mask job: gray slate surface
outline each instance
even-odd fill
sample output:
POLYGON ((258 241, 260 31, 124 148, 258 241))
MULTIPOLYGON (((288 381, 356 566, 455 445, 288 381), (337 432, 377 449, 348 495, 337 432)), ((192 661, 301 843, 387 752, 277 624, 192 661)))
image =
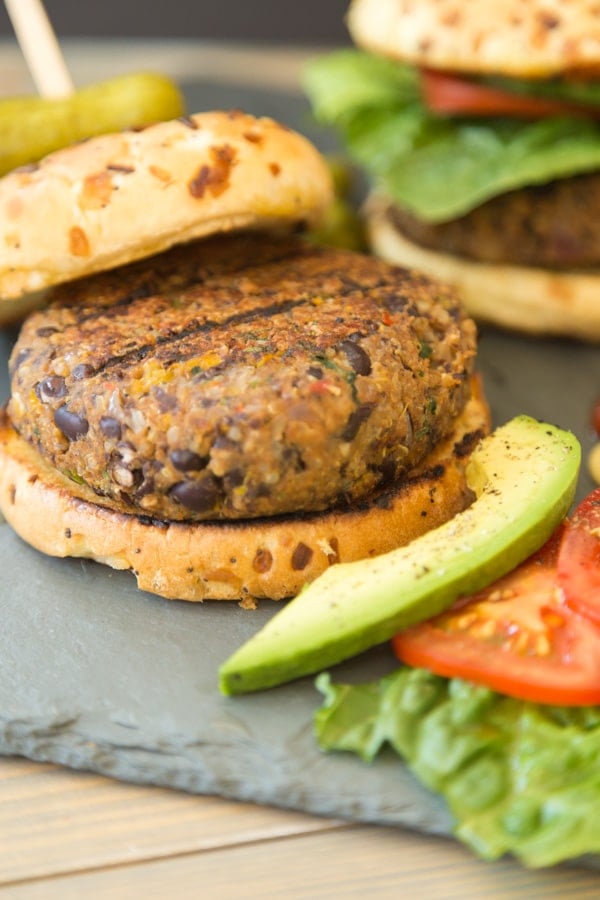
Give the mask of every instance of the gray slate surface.
MULTIPOLYGON (((0 754, 16 754, 98 772, 127 781, 164 785, 192 792, 219 795, 363 821, 402 825, 429 832, 449 833, 450 821, 443 805, 418 786, 394 756, 384 754, 370 767, 349 756, 320 754, 313 740, 310 721, 321 700, 310 679, 245 698, 221 698, 216 683, 218 665, 273 614, 277 604, 267 603, 249 612, 229 603, 196 605, 166 601, 137 591, 133 576, 84 561, 47 559, 21 542, 6 524, 0 524, 0 754)), ((589 448, 588 414, 600 388, 600 351, 562 341, 533 341, 486 329, 481 335, 480 364, 496 425, 522 411, 573 429, 589 448)), ((308 132, 306 110, 296 97, 229 94, 224 89, 192 87, 193 109, 235 106, 272 114, 308 132)), ((335 669, 335 676, 357 682, 376 677, 394 666, 390 651, 385 646, 335 669)), ((12 335, 0 332, 0 398, 8 395, 6 365, 12 335)), ((580 497, 592 487, 586 476, 582 477, 580 497)))

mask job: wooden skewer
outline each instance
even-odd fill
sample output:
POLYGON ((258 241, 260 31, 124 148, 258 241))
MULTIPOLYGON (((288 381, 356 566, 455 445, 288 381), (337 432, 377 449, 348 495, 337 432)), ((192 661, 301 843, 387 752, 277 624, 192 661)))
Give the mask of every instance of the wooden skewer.
POLYGON ((4 0, 7 10, 23 55, 28 66, 36 88, 40 95, 52 98, 66 97, 73 92, 74 87, 58 42, 41 0, 4 0))

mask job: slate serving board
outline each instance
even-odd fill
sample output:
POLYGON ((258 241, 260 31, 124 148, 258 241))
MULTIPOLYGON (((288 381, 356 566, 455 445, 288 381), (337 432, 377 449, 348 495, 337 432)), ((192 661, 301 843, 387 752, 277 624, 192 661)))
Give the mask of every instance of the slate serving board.
MULTIPOLYGON (((217 688, 217 666, 277 611, 277 604, 265 602, 252 612, 231 603, 190 604, 165 601, 137 590, 133 576, 81 560, 56 560, 42 556, 19 540, 5 523, 0 526, 0 752, 96 771, 115 778, 303 810, 317 814, 385 824, 397 824, 433 833, 449 833, 452 824, 443 804, 420 787, 392 754, 384 754, 370 767, 350 756, 320 754, 312 737, 312 717, 321 700, 310 679, 245 698, 221 698, 217 688)), ((482 328, 480 344, 480 366, 496 425, 523 411, 575 431, 587 452, 593 439, 588 424, 591 407, 600 392, 600 349, 563 341, 537 341, 482 328)), ((326 152, 335 148, 333 137, 315 131, 302 97, 197 83, 186 87, 190 110, 237 107, 276 117, 312 136, 326 152)), ((384 646, 336 668, 333 675, 353 682, 375 678, 395 667, 390 651, 384 646)), ((0 399, 8 395, 6 365, 14 334, 0 331, 0 399)), ((593 486, 584 471, 579 488, 580 498, 593 486)))

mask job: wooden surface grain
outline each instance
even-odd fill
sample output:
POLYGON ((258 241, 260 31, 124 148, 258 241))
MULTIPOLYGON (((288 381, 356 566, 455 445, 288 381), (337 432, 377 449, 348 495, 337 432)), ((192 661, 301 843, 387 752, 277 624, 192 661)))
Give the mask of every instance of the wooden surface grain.
POLYGON ((210 797, 199 797, 159 788, 123 784, 99 776, 15 758, 0 758, 0 896, 20 900, 75 900, 82 897, 139 898, 272 898, 408 897, 453 900, 472 898, 558 898, 562 900, 599 897, 600 873, 566 867, 528 872, 512 860, 488 863, 475 859, 464 847, 450 840, 417 834, 398 829, 359 825, 210 797))
MULTIPOLYGON (((570 900, 600 897, 600 872, 573 867, 528 871, 510 859, 486 864, 455 841, 394 829, 359 825, 211 797, 198 797, 164 789, 123 784, 103 777, 15 758, 0 758, 0 898, 58 900, 87 897, 117 900, 165 898, 299 898, 404 897, 414 900, 504 900, 554 898, 570 900)), ((65 53, 78 85, 139 67, 148 62, 177 78, 208 75, 226 81, 239 81, 288 90, 297 83, 299 68, 311 50, 205 46, 188 42, 111 44, 68 43, 65 53)), ((13 94, 31 90, 30 79, 15 44, 0 42, 0 94, 13 94)))

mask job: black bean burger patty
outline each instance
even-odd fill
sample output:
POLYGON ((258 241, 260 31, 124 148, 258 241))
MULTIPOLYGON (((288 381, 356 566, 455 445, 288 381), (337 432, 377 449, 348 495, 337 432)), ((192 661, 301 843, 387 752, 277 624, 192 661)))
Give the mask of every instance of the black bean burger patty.
POLYGON ((312 247, 300 239, 283 239, 247 234, 189 244, 153 258, 55 289, 51 306, 27 319, 11 358, 12 397, 8 412, 17 431, 57 468, 89 486, 116 508, 174 520, 236 519, 322 509, 356 500, 414 466, 450 428, 467 400, 475 353, 476 331, 452 292, 376 259, 343 251, 312 247))
POLYGON ((425 223, 404 210, 394 208, 389 212, 393 222, 400 232, 413 241, 430 249, 482 262, 521 265, 560 269, 594 267, 600 265, 600 230, 597 225, 600 212, 600 173, 595 172, 513 191, 490 200, 458 219, 438 224, 425 223))

